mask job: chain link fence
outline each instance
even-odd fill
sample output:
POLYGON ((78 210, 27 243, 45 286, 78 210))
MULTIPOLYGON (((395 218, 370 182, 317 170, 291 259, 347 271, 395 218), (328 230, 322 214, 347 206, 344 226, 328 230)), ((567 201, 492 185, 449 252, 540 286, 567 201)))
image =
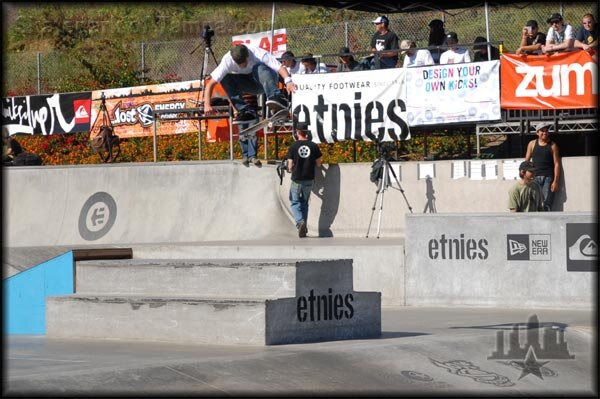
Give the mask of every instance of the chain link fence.
MULTIPOLYGON (((230 47, 232 37, 221 35, 217 30, 211 47, 206 47, 201 38, 186 40, 142 43, 132 46, 129 62, 138 65, 140 82, 165 82, 194 80, 211 72, 230 47)), ((56 92, 58 87, 63 92, 71 91, 70 86, 85 85, 86 79, 91 79, 90 73, 78 62, 74 62, 70 54, 54 51, 40 54, 34 53, 7 54, 7 58, 18 58, 18 62, 9 62, 5 59, 4 93, 9 95, 13 91, 22 94, 40 94, 56 92), (69 65, 68 69, 57 67, 60 65, 69 65)), ((377 16, 374 12, 373 18, 298 28, 287 28, 287 49, 292 51, 297 57, 309 52, 320 58, 322 62, 332 66, 337 64, 337 54, 342 46, 346 46, 359 57, 370 52, 370 41, 374 31, 372 20, 377 16)), ((587 13, 597 14, 597 3, 531 3, 488 7, 488 17, 490 42, 503 45, 505 52, 513 52, 519 47, 521 30, 527 20, 536 19, 543 33, 549 28, 546 20, 551 13, 558 12, 564 16, 565 22, 571 24, 576 31, 581 25, 581 17, 587 13)), ((444 20, 445 32, 456 32, 462 45, 470 48, 477 36, 486 37, 486 15, 484 6, 443 12, 438 11, 426 12, 389 14, 390 27, 401 39, 413 39, 418 47, 427 47, 429 31, 428 22, 434 19, 444 20)), ((282 28, 276 24, 275 29, 282 28)))

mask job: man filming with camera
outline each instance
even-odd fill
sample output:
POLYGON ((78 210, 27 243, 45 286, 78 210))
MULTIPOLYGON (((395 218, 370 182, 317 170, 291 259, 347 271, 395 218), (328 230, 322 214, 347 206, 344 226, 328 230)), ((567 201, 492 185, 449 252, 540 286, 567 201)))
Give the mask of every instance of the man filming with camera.
POLYGON ((258 119, 256 111, 243 100, 242 93, 265 94, 267 99, 266 105, 273 113, 279 110, 287 108, 289 104, 278 88, 278 73, 284 79, 285 87, 289 93, 295 92, 296 88, 286 67, 279 62, 276 57, 263 49, 250 44, 241 44, 234 47, 227 53, 223 57, 216 69, 210 74, 211 78, 206 85, 204 92, 204 111, 206 115, 215 114, 214 110, 210 103, 211 96, 215 85, 220 82, 238 113, 233 123, 245 123, 258 119))
POLYGON ((306 237, 308 231, 307 226, 309 203, 309 199, 314 182, 315 174, 315 168, 321 166, 322 162, 321 158, 322 154, 318 145, 311 141, 307 123, 297 123, 296 128, 296 140, 289 148, 286 156, 287 164, 287 169, 292 175, 289 196, 291 207, 300 239, 306 237))

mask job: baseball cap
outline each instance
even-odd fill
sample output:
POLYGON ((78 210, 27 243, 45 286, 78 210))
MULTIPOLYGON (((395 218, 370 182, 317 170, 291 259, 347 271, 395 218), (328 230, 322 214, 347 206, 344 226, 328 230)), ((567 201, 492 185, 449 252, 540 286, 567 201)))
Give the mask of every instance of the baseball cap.
POLYGON ((282 61, 290 61, 294 59, 294 55, 293 52, 289 51, 287 51, 283 53, 280 59, 282 61))
POLYGON ((375 23, 374 24, 384 23, 385 24, 389 24, 389 21, 387 17, 385 16, 380 16, 371 22, 375 23))
POLYGON ((538 24, 536 20, 528 20, 525 25, 526 26, 528 26, 534 28, 538 28, 538 24))
MULTIPOLYGON (((474 39, 474 43, 486 43, 487 41, 487 39, 483 37, 479 36, 474 39)), ((487 47, 487 45, 479 44, 475 44, 473 47, 474 50, 486 49, 487 47)))
POLYGON ((347 47, 341 47, 339 52, 339 56, 350 56, 350 49, 347 47))
POLYGON ((520 170, 531 171, 535 171, 535 167, 532 161, 524 161, 520 164, 519 169, 520 170))
POLYGON ((458 42, 458 37, 456 33, 454 32, 449 32, 448 34, 447 32, 446 39, 449 40, 453 40, 457 42, 458 42))
POLYGON ((558 13, 554 13, 547 19, 547 23, 550 23, 556 21, 562 21, 563 19, 562 15, 558 13))
POLYGON ((537 123, 535 126, 535 130, 537 131, 541 130, 545 128, 549 128, 553 126, 553 123, 548 121, 544 121, 537 123))

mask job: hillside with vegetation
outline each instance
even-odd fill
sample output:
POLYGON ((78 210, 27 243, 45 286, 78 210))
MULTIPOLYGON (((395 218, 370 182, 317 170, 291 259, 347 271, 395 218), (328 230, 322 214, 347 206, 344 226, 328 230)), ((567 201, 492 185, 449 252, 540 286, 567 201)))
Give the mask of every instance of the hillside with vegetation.
MULTIPOLYGON (((167 2, 133 3, 91 2, 87 3, 3 3, 3 68, 2 97, 52 93, 79 92, 184 80, 198 79, 203 44, 201 34, 205 25, 210 25, 216 33, 213 45, 214 51, 219 59, 229 47, 233 35, 271 30, 273 2, 241 3, 223 2, 171 3, 167 2), (188 75, 181 74, 183 67, 187 67, 188 75), (192 50, 197 48, 195 58, 191 59, 192 50)), ((366 51, 372 34, 374 13, 330 9, 323 7, 281 3, 275 3, 275 29, 286 27, 288 34, 288 47, 298 55, 308 51, 318 54, 335 54, 346 41, 353 52, 366 51)), ((536 19, 543 28, 548 15, 559 10, 574 27, 579 26, 582 15, 588 12, 597 13, 598 2, 578 2, 574 3, 519 3, 504 7, 489 7, 490 40, 503 44, 506 51, 513 51, 518 46, 520 27, 529 19, 536 19)), ((390 14, 391 27, 402 38, 413 38, 419 46, 427 46, 428 21, 435 18, 445 19, 447 31, 456 31, 464 44, 486 31, 483 6, 444 13, 440 11, 390 14)), ((438 159, 473 157, 474 130, 453 127, 415 133, 413 140, 397 143, 397 153, 406 160, 422 159, 426 156, 438 159)), ((41 155, 45 164, 99 163, 101 159, 88 148, 89 133, 23 138, 25 147, 41 155)), ((203 152, 203 159, 228 159, 229 143, 199 143, 197 133, 159 138, 159 161, 198 159, 199 145, 203 152)), ((376 157, 376 149, 369 143, 343 142, 324 146, 325 162, 369 161, 376 157)), ((152 161, 152 137, 124 140, 120 161, 152 161)), ((493 136, 482 137, 482 146, 497 139, 493 136)), ((280 158, 282 154, 268 153, 269 158, 280 158)), ((280 147, 280 152, 285 151, 285 140, 280 147)), ((268 147, 272 152, 275 143, 269 143, 268 147)))

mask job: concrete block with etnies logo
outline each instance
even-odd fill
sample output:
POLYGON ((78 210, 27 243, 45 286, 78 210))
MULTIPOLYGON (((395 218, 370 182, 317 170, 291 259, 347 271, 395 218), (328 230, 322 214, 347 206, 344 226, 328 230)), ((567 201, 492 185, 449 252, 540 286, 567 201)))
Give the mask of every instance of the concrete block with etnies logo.
POLYGON ((76 338, 155 341, 188 343, 265 345, 379 337, 381 333, 381 294, 377 292, 354 292, 351 260, 298 261, 184 260, 151 260, 134 259, 126 260, 78 262, 77 266, 75 295, 50 297, 46 301, 47 336, 54 338, 76 338))

